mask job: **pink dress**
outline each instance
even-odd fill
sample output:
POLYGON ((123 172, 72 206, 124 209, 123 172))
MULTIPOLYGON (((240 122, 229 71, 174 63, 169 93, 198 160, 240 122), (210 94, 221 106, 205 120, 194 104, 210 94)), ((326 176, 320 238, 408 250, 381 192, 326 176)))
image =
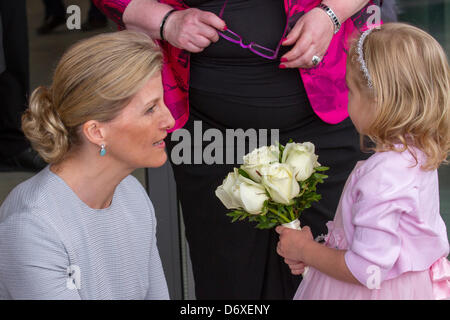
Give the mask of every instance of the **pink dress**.
POLYGON ((329 232, 326 238, 325 246, 347 251, 345 255, 345 261, 349 269, 360 284, 353 284, 337 280, 311 267, 301 283, 295 295, 294 299, 437 299, 450 299, 450 263, 446 258, 449 253, 449 244, 445 224, 439 213, 439 192, 437 171, 424 171, 419 168, 424 159, 424 155, 416 149, 419 165, 415 166, 415 160, 408 151, 402 153, 393 151, 376 153, 367 160, 358 162, 348 179, 343 191, 334 221, 330 221, 327 225, 329 232))

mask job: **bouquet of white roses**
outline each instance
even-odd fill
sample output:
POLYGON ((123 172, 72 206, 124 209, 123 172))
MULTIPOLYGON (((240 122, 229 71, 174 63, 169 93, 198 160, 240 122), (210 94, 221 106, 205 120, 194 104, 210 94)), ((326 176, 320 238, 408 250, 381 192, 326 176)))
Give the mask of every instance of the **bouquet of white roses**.
POLYGON ((279 145, 263 146, 244 156, 244 164, 239 168, 235 168, 225 179, 222 185, 217 188, 215 193, 227 209, 236 209, 226 215, 231 217, 233 222, 247 219, 257 223, 256 227, 262 229, 272 228, 280 224, 293 229, 300 229, 299 216, 306 209, 310 207, 312 203, 321 199, 320 195, 316 193, 316 187, 318 183, 322 183, 328 176, 321 173, 329 169, 320 165, 317 161, 318 157, 315 153, 315 145, 309 142, 301 143, 294 143, 290 141, 286 146, 279 145))

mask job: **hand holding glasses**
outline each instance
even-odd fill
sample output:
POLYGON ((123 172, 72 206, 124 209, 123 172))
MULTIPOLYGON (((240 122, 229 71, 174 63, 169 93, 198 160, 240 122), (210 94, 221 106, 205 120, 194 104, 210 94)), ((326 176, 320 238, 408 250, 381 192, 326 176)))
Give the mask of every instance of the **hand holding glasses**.
MULTIPOLYGON (((277 58, 282 42, 286 34, 288 25, 288 21, 286 21, 286 25, 282 36, 276 49, 271 49, 258 44, 254 42, 252 42, 246 46, 243 42, 243 38, 238 34, 230 29, 226 29, 225 31, 220 31, 218 32, 221 37, 233 43, 239 44, 243 48, 248 49, 254 53, 264 58, 273 60, 277 58)), ((223 13, 226 6, 228 0, 225 0, 224 4, 220 11, 219 18, 223 19, 223 13)))
MULTIPOLYGON (((281 57, 281 61, 280 68, 310 68, 319 65, 326 52, 335 32, 339 31, 340 23, 334 12, 332 13, 339 25, 339 29, 330 18, 330 14, 320 8, 315 8, 301 16, 287 36, 288 25, 290 14, 290 8, 287 14, 286 25, 282 36, 279 43, 275 49, 268 48, 253 42, 247 45, 243 43, 242 37, 237 33, 229 29, 222 31, 218 31, 219 35, 228 41, 238 44, 243 48, 248 49, 254 53, 264 58, 273 60, 278 58, 278 54, 281 46, 293 46, 292 49, 281 57)), ((225 0, 219 15, 221 19, 228 0, 225 0)), ((331 13, 333 11, 327 7, 331 13)))
POLYGON ((163 38, 175 47, 186 50, 189 52, 197 53, 202 51, 212 43, 219 40, 218 31, 227 29, 226 28, 225 22, 212 12, 205 11, 193 8, 182 10, 178 10, 168 15, 169 11, 167 13, 160 26, 160 30, 161 38, 163 38))

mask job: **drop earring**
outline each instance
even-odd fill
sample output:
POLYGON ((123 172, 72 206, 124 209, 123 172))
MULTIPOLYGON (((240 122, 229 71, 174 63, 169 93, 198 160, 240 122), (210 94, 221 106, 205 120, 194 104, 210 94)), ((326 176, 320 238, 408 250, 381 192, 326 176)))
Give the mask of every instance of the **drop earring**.
POLYGON ((106 151, 105 146, 104 144, 101 145, 100 156, 102 156, 102 157, 106 155, 106 151))

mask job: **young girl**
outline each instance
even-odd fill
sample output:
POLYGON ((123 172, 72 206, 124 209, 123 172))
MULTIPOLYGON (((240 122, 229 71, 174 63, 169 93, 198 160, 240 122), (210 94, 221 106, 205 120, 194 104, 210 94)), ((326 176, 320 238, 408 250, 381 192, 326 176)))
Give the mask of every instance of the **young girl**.
POLYGON ((393 22, 367 31, 352 45, 347 62, 347 84, 349 88, 349 114, 358 131, 373 142, 375 152, 368 160, 358 162, 348 179, 339 204, 334 221, 327 223, 329 231, 324 245, 315 242, 308 227, 298 231, 277 226, 277 231, 280 235, 277 251, 289 265, 293 274, 302 274, 305 265, 311 266, 298 289, 294 299, 442 299, 450 297, 450 263, 446 258, 449 253, 449 244, 445 225, 439 213, 439 193, 437 167, 446 161, 450 148, 450 76, 449 67, 445 54, 439 44, 427 33, 409 25, 393 22))

